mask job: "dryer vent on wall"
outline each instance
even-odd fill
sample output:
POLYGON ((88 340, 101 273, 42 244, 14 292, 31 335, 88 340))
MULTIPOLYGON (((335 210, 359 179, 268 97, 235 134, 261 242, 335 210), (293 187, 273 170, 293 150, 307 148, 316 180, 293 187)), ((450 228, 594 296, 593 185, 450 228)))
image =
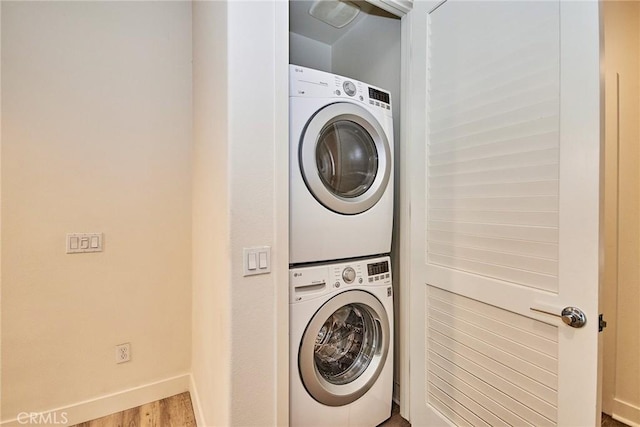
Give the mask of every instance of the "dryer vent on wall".
POLYGON ((316 0, 308 11, 310 15, 336 28, 342 28, 354 20, 360 11, 356 5, 342 1, 332 0, 316 0))

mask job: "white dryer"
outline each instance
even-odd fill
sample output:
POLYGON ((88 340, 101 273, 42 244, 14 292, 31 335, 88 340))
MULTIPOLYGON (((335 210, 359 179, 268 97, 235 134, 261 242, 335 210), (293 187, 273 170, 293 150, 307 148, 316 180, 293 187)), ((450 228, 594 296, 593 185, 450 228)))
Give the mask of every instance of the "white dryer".
POLYGON ((393 218, 393 131, 391 98, 389 92, 352 79, 298 66, 290 65, 290 264, 335 260, 390 253, 393 218))
POLYGON ((290 269, 290 425, 309 427, 349 426, 370 427, 378 425, 391 416, 393 377, 393 307, 392 284, 389 256, 327 264, 290 269))

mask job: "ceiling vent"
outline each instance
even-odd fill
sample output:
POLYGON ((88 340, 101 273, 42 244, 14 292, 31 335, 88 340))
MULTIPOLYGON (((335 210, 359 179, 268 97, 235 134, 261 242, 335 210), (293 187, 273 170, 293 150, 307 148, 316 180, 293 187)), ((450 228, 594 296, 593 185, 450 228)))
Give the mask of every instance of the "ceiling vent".
POLYGON ((336 28, 342 28, 354 20, 360 11, 359 7, 350 3, 336 0, 316 0, 309 10, 309 14, 314 17, 336 28))

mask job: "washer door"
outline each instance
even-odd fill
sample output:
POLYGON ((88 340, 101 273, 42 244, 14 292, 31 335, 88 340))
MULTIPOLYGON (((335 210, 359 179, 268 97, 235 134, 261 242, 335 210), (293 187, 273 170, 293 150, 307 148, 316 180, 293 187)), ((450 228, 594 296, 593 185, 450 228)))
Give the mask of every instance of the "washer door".
POLYGON ((342 406, 357 400, 373 386, 385 364, 389 348, 390 329, 386 311, 378 299, 368 292, 356 290, 340 293, 325 303, 315 314, 308 325, 302 338, 298 359, 300 374, 305 387, 312 397, 321 403, 330 406, 342 406))
POLYGON ((299 149, 301 172, 308 189, 317 200, 328 209, 341 214, 351 215, 361 213, 373 207, 383 195, 389 180, 392 164, 389 142, 381 126, 375 117, 363 107, 352 103, 339 102, 327 106, 318 111, 307 124, 302 134, 299 149))

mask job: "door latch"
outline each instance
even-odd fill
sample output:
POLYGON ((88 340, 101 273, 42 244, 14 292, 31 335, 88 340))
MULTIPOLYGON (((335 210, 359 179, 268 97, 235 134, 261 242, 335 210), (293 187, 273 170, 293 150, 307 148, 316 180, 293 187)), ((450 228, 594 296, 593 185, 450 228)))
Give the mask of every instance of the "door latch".
POLYGON ((603 318, 603 314, 599 314, 599 324, 598 331, 601 332, 606 328, 607 324, 607 323, 603 318))

